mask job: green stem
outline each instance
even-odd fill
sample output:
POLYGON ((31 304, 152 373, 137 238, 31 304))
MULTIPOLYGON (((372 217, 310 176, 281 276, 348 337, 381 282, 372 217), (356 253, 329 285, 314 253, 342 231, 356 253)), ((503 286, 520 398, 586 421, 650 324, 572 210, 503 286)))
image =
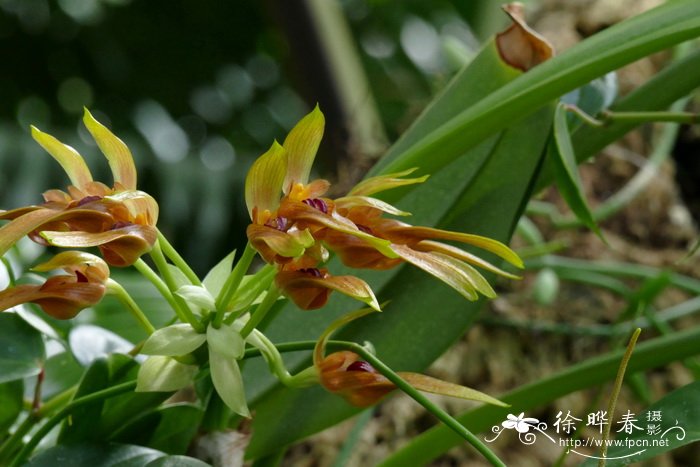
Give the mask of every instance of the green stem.
POLYGON ((9 465, 9 467, 17 467, 23 464, 26 459, 43 438, 58 424, 75 409, 82 406, 96 401, 110 398, 135 389, 136 385, 136 381, 130 381, 84 396, 74 400, 53 416, 43 425, 39 429, 17 455, 9 465))
MULTIPOLYGON (((354 342, 336 341, 327 341, 327 348, 348 350, 356 353, 401 390, 425 408, 456 434, 471 444, 494 466, 506 466, 486 445, 464 426, 455 419, 433 403, 425 396, 405 381, 397 374, 387 366, 365 347, 354 342)), ((316 345, 316 341, 300 341, 276 345, 278 351, 283 353, 314 349, 316 345)), ((261 354, 259 349, 247 349, 243 358, 249 358, 261 354)), ((403 465, 414 465, 410 463, 403 465)))
MULTIPOLYGON (((263 333, 253 328, 251 337, 256 341, 255 346, 260 352, 264 358, 270 370, 285 386, 292 387, 306 387, 319 382, 318 373, 313 366, 306 369, 292 376, 285 366, 279 350, 263 333)), ((243 358, 248 358, 250 354, 245 354, 243 358)))
POLYGON ((134 267, 147 279, 151 282, 168 303, 175 313, 180 321, 186 322, 185 316, 181 313, 172 293, 168 287, 158 274, 140 258, 134 263, 134 267))
POLYGON ((273 282, 269 288, 264 298, 253 313, 249 321, 246 323, 241 332, 241 337, 246 338, 260 323, 276 302, 280 295, 280 291, 273 282))
POLYGON ((223 320, 227 307, 233 298, 240 285, 243 278, 248 270, 256 252, 249 242, 248 242, 241 257, 231 272, 224 285, 216 301, 216 309, 214 313, 214 317, 212 322, 215 328, 219 328, 223 320))
MULTIPOLYGON (((620 349, 569 367, 557 373, 520 387, 500 397, 502 401, 512 404, 511 413, 526 412, 540 407, 568 394, 598 385, 614 378, 625 351, 620 349)), ((662 366, 700 353, 700 327, 648 340, 638 345, 628 364, 628 371, 632 373, 662 366)), ((438 426, 429 430, 414 438, 403 448, 395 452, 381 463, 382 467, 409 465, 423 465, 459 443, 460 439, 444 428, 438 426)), ((503 408, 492 406, 482 406, 456 417, 458 421, 469 427, 475 432, 484 431, 504 420, 507 413, 503 408)))
POLYGON ((176 266, 183 272, 193 285, 201 286, 202 284, 199 278, 189 265, 169 242, 162 232, 158 231, 158 240, 163 252, 173 263, 176 266))
POLYGON ((172 275, 165 257, 160 247, 159 242, 156 242, 150 253, 151 257, 163 278, 175 305, 175 309, 179 311, 178 315, 183 322, 188 322, 197 332, 201 333, 205 332, 205 328, 197 319, 185 301, 174 292, 177 290, 177 285, 172 275))
POLYGON ((0 465, 6 465, 5 460, 9 458, 21 444, 23 438, 40 419, 35 413, 30 412, 25 419, 17 428, 13 434, 0 445, 0 465))
POLYGON ((114 295, 125 305, 132 315, 148 334, 150 335, 156 331, 154 327, 138 305, 124 288, 121 284, 110 278, 107 283, 108 290, 114 295))
MULTIPOLYGON (((609 218, 627 205, 647 188, 648 184, 657 178, 659 169, 668 158, 675 143, 679 128, 679 124, 668 124, 663 126, 662 132, 659 137, 650 156, 645 164, 625 186, 593 210, 592 214, 595 221, 600 222, 609 218)), ((561 216, 555 209, 547 213, 556 228, 577 228, 583 225, 580 220, 571 216, 561 216)), ((675 114, 686 105, 689 99, 685 98, 674 103, 671 107, 672 112, 649 112, 652 114, 656 113, 663 114, 675 114)), ((641 114, 647 114, 643 112, 619 112, 614 115, 641 114)), ((671 122, 674 120, 663 120, 671 122)))
MULTIPOLYGON (((623 383, 625 373, 630 359, 638 338, 641 332, 641 328, 637 328, 634 332, 628 344, 619 366, 608 405, 607 410, 608 417, 612 421, 614 414, 618 397, 623 383)), ((607 445, 606 443, 610 436, 611 424, 609 423, 605 425, 602 437, 602 442, 601 457, 598 462, 598 467, 604 467, 606 462, 607 445)))
POLYGON ((1 256, 0 259, 4 265, 8 275, 9 286, 14 287, 16 284, 16 278, 14 272, 14 271, 10 262, 5 256, 1 256))

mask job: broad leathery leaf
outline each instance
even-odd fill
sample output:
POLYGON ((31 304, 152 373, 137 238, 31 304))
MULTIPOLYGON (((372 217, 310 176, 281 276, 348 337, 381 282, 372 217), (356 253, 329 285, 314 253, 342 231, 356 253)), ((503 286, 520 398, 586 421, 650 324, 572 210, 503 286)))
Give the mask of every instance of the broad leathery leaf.
POLYGON ((9 429, 22 411, 23 407, 24 384, 22 380, 16 380, 0 384, 0 438, 4 438, 4 435, 9 429))
POLYGON ((225 355, 214 352, 210 347, 209 358, 212 381, 217 392, 226 405, 237 414, 245 417, 250 418, 250 412, 247 405, 243 381, 237 360, 225 355))
POLYGON ((234 259, 236 254, 236 250, 234 250, 215 265, 206 275, 202 282, 204 286, 209 292, 212 295, 217 298, 227 279, 231 273, 234 259))
POLYGON ((577 165, 567 121, 566 108, 564 104, 559 104, 556 109, 554 119, 554 137, 548 151, 548 157, 552 159, 555 170, 556 183, 562 196, 580 221, 602 238, 602 235, 590 210, 586 201, 577 165))
POLYGON ((178 390, 191 384, 198 370, 198 366, 183 364, 170 357, 157 355, 155 356, 150 356, 141 366, 138 373, 136 392, 169 392, 178 390))
POLYGON ((224 324, 218 329, 210 324, 207 329, 206 338, 210 351, 215 353, 235 360, 242 357, 245 349, 245 342, 240 333, 233 325, 224 324))
POLYGON ((85 370, 75 358, 70 351, 65 351, 53 355, 46 360, 44 367, 45 374, 42 389, 42 399, 47 400, 57 395, 78 384, 85 370))
POLYGON ((97 444, 81 442, 76 444, 66 445, 58 445, 45 450, 33 457, 26 465, 33 467, 52 467, 65 464, 66 459, 70 459, 70 465, 74 467, 163 467, 167 466, 190 467, 205 467, 209 465, 195 458, 180 456, 169 456, 162 452, 141 446, 112 443, 97 444))
POLYGON ((182 298, 191 305, 207 310, 214 310, 216 307, 215 300, 211 293, 204 287, 192 285, 184 285, 175 291, 174 293, 182 298))
POLYGON ((15 313, 3 312, 0 316, 0 383, 21 379, 38 374, 42 368, 45 358, 44 342, 40 333, 15 313))
POLYGON ((95 360, 99 358, 104 358, 113 353, 128 353, 134 346, 132 343, 112 332, 99 326, 89 325, 80 325, 71 329, 68 340, 70 348, 77 361, 84 366, 88 366, 95 360))
POLYGON ((443 167, 457 155, 525 116, 537 111, 541 106, 605 73, 612 71, 638 59, 700 35, 700 2, 693 0, 681 0, 668 3, 610 27, 529 71, 510 83, 493 92, 442 125, 435 131, 425 136, 423 140, 402 154, 400 160, 393 160, 388 164, 382 163, 374 172, 383 171, 399 171, 422 164, 430 171, 443 167))
MULTIPOLYGON (((96 441, 100 439, 99 430, 95 428, 95 422, 99 420, 105 400, 101 399, 78 407, 71 412, 71 417, 64 422, 60 431, 58 439, 58 443, 75 443, 89 441, 96 441)), ((92 362, 83 375, 73 399, 79 398, 101 390, 109 386, 109 368, 107 360, 103 357, 92 362)))
MULTIPOLYGON (((438 213, 443 217, 431 221, 442 228, 463 232, 471 232, 504 241, 510 236, 530 195, 531 183, 537 172, 549 133, 554 107, 542 109, 505 133, 478 164, 469 158, 481 154, 471 152, 433 176, 422 186, 408 194, 401 202, 425 220, 438 213), (476 178, 468 178, 467 166, 480 175, 476 178)), ((393 274, 382 272, 390 278, 372 275, 380 280, 371 281, 380 301, 390 300, 384 312, 363 318, 349 325, 338 334, 338 339, 360 342, 368 341, 375 345, 378 357, 395 370, 422 371, 464 333, 476 317, 482 302, 469 302, 434 278, 417 269, 404 266, 393 274)), ((338 397, 320 390, 291 390, 279 388, 267 393, 253 404, 256 415, 253 425, 255 430, 247 455, 252 458, 267 454, 287 444, 335 424, 358 412, 338 397), (277 427, 273 432, 264 429, 269 423, 277 427), (307 413, 314 413, 311 420, 307 413)), ((331 315, 336 317, 354 308, 350 304, 335 301, 325 308, 323 314, 282 312, 265 332, 274 342, 318 338, 331 315), (287 329, 279 330, 277 325, 286 325, 287 329)), ((490 281, 493 274, 483 274, 490 281)))
POLYGON ((149 447, 160 450, 169 454, 185 454, 192 440, 199 430, 204 411, 200 408, 191 404, 177 404, 159 408, 154 411, 161 416, 160 422, 147 443, 149 447))
MULTIPOLYGON (((635 424, 645 429, 635 430, 630 434, 618 434, 617 439, 642 447, 613 446, 608 449, 606 465, 612 467, 626 465, 650 459, 683 446, 700 440, 700 381, 696 381, 668 394, 653 404, 645 411, 633 417, 639 421, 635 424), (650 435, 645 428, 650 424, 658 425, 660 432, 655 435, 650 435), (651 416, 658 413, 660 417, 660 421, 653 421, 651 416), (640 453, 627 457, 622 457, 636 452, 640 453)), ((598 465, 590 460, 581 465, 588 467, 598 465)))
POLYGON ((197 333, 195 329, 190 325, 185 323, 175 324, 157 330, 148 337, 141 350, 141 354, 147 355, 177 356, 189 354, 201 346, 206 340, 206 335, 202 333, 197 333))

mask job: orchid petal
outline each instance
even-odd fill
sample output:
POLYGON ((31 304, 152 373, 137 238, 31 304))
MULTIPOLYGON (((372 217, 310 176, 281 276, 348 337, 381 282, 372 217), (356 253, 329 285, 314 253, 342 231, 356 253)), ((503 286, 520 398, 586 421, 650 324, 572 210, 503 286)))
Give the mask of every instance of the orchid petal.
POLYGON ((300 202, 287 202, 282 204, 279 213, 286 218, 296 220, 302 220, 314 224, 326 227, 339 232, 348 234, 366 241, 378 251, 389 258, 398 258, 397 254, 392 250, 390 241, 373 236, 358 229, 356 225, 351 221, 341 216, 334 212, 330 215, 324 213, 312 207, 300 202))
POLYGON ((73 218, 84 217, 88 219, 94 219, 99 222, 109 219, 108 215, 95 211, 77 209, 66 211, 39 207, 16 218, 9 223, 0 228, 0 256, 7 252, 11 246, 21 238, 35 230, 39 229, 44 224, 55 221, 73 218))
POLYGON ((127 226, 102 232, 95 233, 80 231, 65 232, 49 231, 42 231, 41 235, 50 245, 62 247, 86 247, 99 246, 106 262, 111 265, 120 267, 131 265, 143 254, 149 251, 157 239, 157 231, 154 227, 142 225, 133 224, 127 226))
POLYGON ((396 222, 396 226, 387 228, 383 231, 390 237, 394 236, 404 239, 413 240, 437 239, 467 243, 495 254, 510 263, 519 268, 524 268, 523 262, 515 252, 501 242, 487 237, 471 234, 443 230, 433 228, 407 225, 396 222))
POLYGON ((159 213, 159 207, 155 199, 149 194, 139 190, 128 190, 118 192, 112 195, 103 197, 105 200, 123 204, 128 210, 131 218, 136 220, 134 223, 140 223, 152 226, 156 225, 159 213))
POLYGON ((287 169, 287 162, 285 149, 275 141, 269 150, 256 160, 251 167, 245 180, 245 199, 249 214, 254 223, 262 223, 266 221, 260 218, 264 211, 274 212, 278 208, 282 187, 287 169))
POLYGON ((516 275, 506 272, 477 256, 455 247, 454 246, 428 240, 423 240, 414 246, 414 249, 421 251, 430 251, 439 252, 460 260, 480 267, 488 271, 512 279, 517 280, 521 278, 516 275))
POLYGON ((120 183, 126 190, 135 190, 137 183, 137 174, 132 155, 126 144, 103 125, 96 120, 89 111, 85 108, 84 113, 83 122, 95 140, 103 154, 107 159, 114 178, 115 183, 120 183))
MULTIPOLYGON (((474 301, 478 299, 477 288, 473 278, 457 265, 457 261, 445 255, 441 255, 438 253, 426 253, 414 250, 409 247, 402 245, 393 245, 395 250, 404 260, 425 271, 444 282, 461 294, 470 301, 474 301)), ((491 289, 491 294, 484 294, 488 296, 495 295, 491 289)))
POLYGON ((507 408, 509 405, 495 398, 476 390, 463 386, 444 381, 422 374, 407 372, 398 372, 398 375, 415 388, 421 391, 469 400, 473 400, 507 408))
POLYGON ((269 248, 276 254, 285 257, 297 257, 303 254, 306 248, 314 245, 314 239, 308 229, 291 233, 283 232, 270 227, 254 224, 250 224, 247 229, 247 235, 254 247, 259 250, 265 259, 271 262, 272 258, 268 258, 269 253, 265 251, 269 248), (262 242, 266 246, 261 245, 262 242))
POLYGON ((314 110, 301 119, 290 132, 284 141, 283 145, 287 155, 287 171, 283 186, 284 193, 288 195, 292 187, 296 184, 307 184, 313 163, 324 132, 325 120, 324 116, 317 105, 314 110))
POLYGON ((411 216, 409 212, 402 211, 388 203, 378 199, 366 196, 353 195, 355 196, 348 196, 339 198, 334 200, 336 207, 342 209, 349 209, 355 207, 367 207, 377 209, 388 214, 400 216, 411 216))
POLYGON ((85 282, 76 282, 74 276, 55 276, 50 278, 42 285, 22 285, 4 290, 0 294, 0 310, 4 310, 23 303, 34 303, 40 306, 44 312, 57 319, 71 319, 80 311, 99 302, 105 291, 105 285, 85 282))
POLYGON ((48 261, 35 266, 31 270, 37 272, 44 272, 56 269, 63 269, 69 272, 73 272, 77 271, 86 276, 89 282, 103 283, 109 278, 110 272, 109 268, 103 259, 95 255, 86 252, 78 251, 66 251, 57 254, 48 261))
POLYGON ((401 178, 415 172, 418 168, 412 168, 401 172, 377 176, 369 178, 358 183, 355 187, 351 189, 348 195, 367 196, 371 195, 375 193, 402 186, 420 183, 422 183, 428 179, 430 175, 425 175, 420 177, 407 179, 401 178))
POLYGON ((82 157, 76 150, 69 146, 62 143, 54 137, 41 131, 35 127, 31 126, 32 137, 59 163, 69 177, 72 184, 80 189, 93 180, 90 171, 82 157))
POLYGON ((316 277, 301 271, 280 271, 275 278, 277 286, 302 309, 315 309, 325 304, 328 294, 333 290, 365 303, 377 311, 382 311, 370 286, 364 281, 354 276, 336 276, 316 277))

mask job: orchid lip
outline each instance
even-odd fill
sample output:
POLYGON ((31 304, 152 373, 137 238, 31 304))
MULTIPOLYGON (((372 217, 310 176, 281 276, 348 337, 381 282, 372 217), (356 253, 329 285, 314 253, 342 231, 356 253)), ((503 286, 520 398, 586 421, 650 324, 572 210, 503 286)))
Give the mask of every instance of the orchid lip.
POLYGON ((302 201, 303 203, 316 209, 324 213, 324 214, 328 214, 329 209, 327 203, 323 200, 319 198, 309 198, 302 201))
POLYGON ((348 372, 353 372, 357 371, 360 372, 377 373, 373 366, 366 361, 358 360, 349 365, 346 370, 348 372))
POLYGON ((297 270, 300 272, 314 277, 321 278, 323 277, 323 275, 319 269, 315 268, 304 268, 297 270))

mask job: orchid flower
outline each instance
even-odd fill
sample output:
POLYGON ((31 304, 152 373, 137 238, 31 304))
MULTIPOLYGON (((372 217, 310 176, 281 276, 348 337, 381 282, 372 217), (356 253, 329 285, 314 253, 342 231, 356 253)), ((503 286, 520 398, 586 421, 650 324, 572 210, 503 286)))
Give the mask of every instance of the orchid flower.
POLYGON ((327 248, 337 253, 344 264, 355 268, 390 269, 406 261, 424 270, 447 284, 470 300, 477 300, 480 294, 493 299, 497 294, 475 266, 509 278, 517 277, 462 249, 435 240, 461 242, 491 252, 520 269, 524 264, 511 249, 499 242, 486 237, 406 224, 395 219, 386 219, 383 215, 406 216, 411 215, 371 195, 400 186, 425 182, 428 176, 408 178, 416 169, 373 177, 359 183, 346 196, 333 200, 324 196, 330 185, 326 180, 309 181, 309 174, 323 134, 324 118, 318 106, 293 128, 282 145, 276 143, 253 164, 246 180, 246 201, 252 222, 246 231, 252 245, 268 263, 277 264, 280 271, 275 282, 279 288, 302 309, 318 308, 326 303, 331 290, 337 290, 369 304, 377 303, 370 288, 360 279, 344 276, 339 280, 320 267, 329 257, 327 248))
POLYGON ((0 255, 4 254, 15 242, 25 235, 40 243, 63 247, 99 247, 105 260, 112 266, 127 266, 133 263, 144 253, 150 250, 157 237, 156 225, 158 214, 158 205, 150 195, 136 189, 136 172, 132 156, 127 146, 94 118, 86 108, 83 121, 107 159, 114 177, 114 186, 110 188, 102 183, 94 181, 84 159, 73 148, 62 143, 52 136, 32 126, 32 136, 62 167, 70 178, 71 183, 66 192, 59 190, 50 190, 44 193, 44 203, 0 212, 0 220, 12 221, 0 228, 0 255))
MULTIPOLYGON (((375 310, 369 309, 362 309, 343 316, 332 323, 324 332, 317 342, 314 351, 313 360, 321 385, 328 391, 339 395, 346 399, 351 405, 362 407, 373 405, 395 389, 395 385, 379 372, 368 362, 361 359, 359 355, 350 351, 340 351, 326 355, 325 349, 331 335, 342 326, 375 310)), ((473 389, 444 381, 422 374, 410 372, 397 372, 399 376, 414 388, 426 392, 488 403, 501 406, 508 406, 499 400, 473 389)))
POLYGON ((83 309, 96 304, 102 299, 106 290, 106 284, 109 278, 109 267, 101 258, 88 253, 77 251, 66 251, 56 255, 49 261, 36 266, 32 270, 39 272, 44 272, 56 269, 63 269, 68 275, 57 275, 51 277, 42 285, 26 284, 8 288, 0 292, 0 311, 25 303, 34 303, 41 307, 44 312, 57 319, 69 319, 74 317, 83 309))

